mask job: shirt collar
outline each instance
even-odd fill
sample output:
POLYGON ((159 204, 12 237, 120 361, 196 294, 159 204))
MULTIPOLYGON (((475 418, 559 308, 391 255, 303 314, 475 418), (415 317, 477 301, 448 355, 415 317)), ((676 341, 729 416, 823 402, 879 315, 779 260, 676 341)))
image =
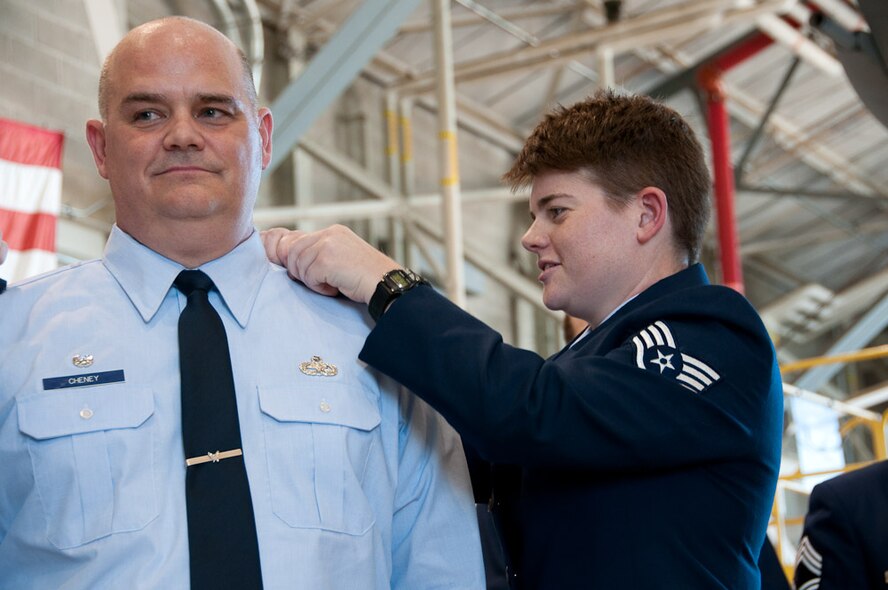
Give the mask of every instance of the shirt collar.
POLYGON ((582 333, 565 347, 569 349, 577 345, 590 334, 595 331, 626 306, 635 307, 629 303, 637 301, 639 305, 660 296, 665 292, 701 285, 709 285, 709 279, 702 264, 696 263, 686 268, 661 280, 623 302, 612 311, 596 326, 587 326, 582 333))
MULTIPOLYGON (((121 286, 146 323, 150 321, 159 309, 177 275, 184 269, 182 265, 167 258, 146 247, 115 225, 107 242, 103 257, 103 263, 121 286)), ((241 327, 246 327, 262 281, 269 270, 269 265, 258 232, 254 231, 249 238, 223 256, 207 263, 199 268, 212 279, 223 301, 241 327)))
MULTIPOLYGON (((627 304, 639 295, 635 294, 624 301, 611 311, 598 325, 603 324, 627 304)), ((587 325, 579 335, 570 343, 568 347, 571 348, 585 338, 596 326, 587 325)))

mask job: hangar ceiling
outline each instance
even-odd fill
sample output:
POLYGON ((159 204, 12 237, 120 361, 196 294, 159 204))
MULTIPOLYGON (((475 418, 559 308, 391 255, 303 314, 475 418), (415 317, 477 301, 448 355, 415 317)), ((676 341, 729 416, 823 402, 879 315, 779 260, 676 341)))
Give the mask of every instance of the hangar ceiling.
MULTIPOLYGON (((730 120, 730 142, 736 187, 734 207, 745 292, 769 324, 784 360, 886 344, 888 301, 888 128, 870 109, 884 104, 885 73, 884 17, 874 3, 833 0, 458 0, 448 3, 455 112, 461 138, 478 136, 507 155, 514 153, 542 114, 554 105, 573 103, 604 85, 660 97, 685 114, 709 149, 705 102, 700 80, 715 62, 724 65, 719 78, 730 120)), ((7 117, 66 131, 63 196, 66 227, 106 232, 115 215, 106 184, 97 177, 83 135, 83 121, 96 116, 95 95, 101 55, 126 29, 161 15, 182 14, 209 22, 235 39, 253 61, 263 98, 295 123, 290 137, 275 136, 279 161, 293 159, 283 147, 293 146, 301 156, 325 162, 335 175, 350 179, 346 197, 333 204, 306 204, 288 193, 299 181, 274 183, 287 189, 259 202, 257 225, 306 216, 321 222, 393 214, 396 205, 371 202, 402 182, 365 168, 347 153, 332 152, 311 134, 317 119, 355 97, 353 78, 389 100, 395 110, 405 104, 434 114, 441 99, 433 2, 396 0, 55 0, 39 3, 9 0, 0 7, 1 74, 0 109, 7 117), (286 99, 289 76, 309 71, 313 60, 333 56, 339 43, 339 58, 326 71, 347 76, 341 91, 320 80, 318 95, 286 99), (358 27, 350 40, 366 43, 349 52, 338 33, 348 26, 358 27), (356 22, 374 6, 378 8, 371 21, 356 22), (317 112, 298 110, 309 103, 317 112)), ((884 356, 818 384, 814 389, 842 399, 888 389, 888 369, 884 356)), ((474 183, 467 173, 462 198, 514 202, 495 182, 474 183)), ((511 269, 487 269, 495 280, 535 298, 533 280, 522 276, 520 262, 511 269)), ((720 275, 718 232, 714 226, 703 257, 715 278, 720 275)), ((484 236, 467 223, 464 241, 484 243, 484 236)), ((885 409, 885 394, 868 397, 870 409, 885 409)), ((445 234, 435 219, 425 221, 427 233, 445 234)), ((485 256, 466 249, 470 261, 483 268, 485 256)), ((437 153, 416 152, 434 170, 437 153)), ((522 229, 504 220, 512 244, 522 229)))

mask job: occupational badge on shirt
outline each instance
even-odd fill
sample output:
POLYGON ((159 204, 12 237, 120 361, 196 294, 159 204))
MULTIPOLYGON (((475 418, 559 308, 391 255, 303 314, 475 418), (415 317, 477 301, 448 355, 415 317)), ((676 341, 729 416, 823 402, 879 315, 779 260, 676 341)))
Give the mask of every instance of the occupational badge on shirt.
POLYGON ((315 355, 311 357, 310 361, 303 362, 299 364, 299 368, 302 373, 309 376, 321 376, 330 377, 338 375, 338 368, 332 364, 324 362, 320 356, 315 355))
POLYGON ((72 363, 75 367, 82 368, 87 368, 93 365, 94 359, 93 355, 87 355, 77 354, 72 357, 72 363))
POLYGON ((720 379, 720 375, 706 363, 692 356, 679 351, 672 334, 667 325, 661 321, 657 321, 640 332, 632 340, 636 350, 636 363, 639 368, 668 377, 674 378, 680 385, 699 394, 720 379))

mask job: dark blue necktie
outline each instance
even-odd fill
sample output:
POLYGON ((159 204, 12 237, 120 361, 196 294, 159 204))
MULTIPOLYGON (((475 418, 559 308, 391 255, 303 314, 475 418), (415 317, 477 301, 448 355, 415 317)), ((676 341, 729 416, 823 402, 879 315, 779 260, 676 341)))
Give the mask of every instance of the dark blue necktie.
POLYGON ((173 284, 187 297, 187 305, 178 319, 183 439, 186 461, 186 498, 192 590, 216 590, 225 589, 250 590, 262 588, 261 572, 256 531, 249 486, 243 457, 235 391, 226 333, 220 317, 208 300, 208 293, 215 285, 203 271, 181 271, 173 284))

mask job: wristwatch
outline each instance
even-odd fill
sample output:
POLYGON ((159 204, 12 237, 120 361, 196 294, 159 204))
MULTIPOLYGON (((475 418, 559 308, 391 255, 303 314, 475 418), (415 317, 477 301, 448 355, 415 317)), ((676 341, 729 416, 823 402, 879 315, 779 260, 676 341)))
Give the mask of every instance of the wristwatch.
POLYGON ((378 284, 376 289, 369 302, 369 313, 375 322, 379 319, 390 303, 406 292, 418 285, 430 283, 419 275, 408 269, 396 269, 386 273, 378 284))

